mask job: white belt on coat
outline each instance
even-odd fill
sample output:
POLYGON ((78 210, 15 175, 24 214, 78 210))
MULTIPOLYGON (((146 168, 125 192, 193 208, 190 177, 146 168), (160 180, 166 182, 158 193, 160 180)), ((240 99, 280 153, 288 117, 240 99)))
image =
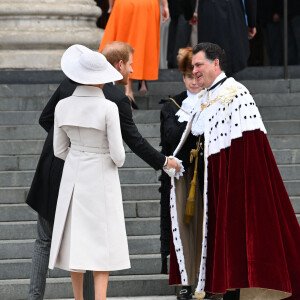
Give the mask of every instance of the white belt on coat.
POLYGON ((71 144, 71 147, 69 147, 73 150, 77 150, 78 151, 91 153, 102 154, 109 154, 109 149, 107 148, 91 147, 81 145, 71 144))

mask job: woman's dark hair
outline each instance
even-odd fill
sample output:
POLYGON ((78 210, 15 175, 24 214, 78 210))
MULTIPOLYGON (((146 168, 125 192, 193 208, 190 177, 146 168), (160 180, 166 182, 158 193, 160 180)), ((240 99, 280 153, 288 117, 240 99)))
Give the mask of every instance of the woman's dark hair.
POLYGON ((193 54, 197 54, 198 52, 202 51, 205 53, 206 59, 212 61, 216 59, 218 59, 221 70, 225 72, 227 67, 227 60, 225 50, 222 49, 219 45, 212 43, 207 42, 203 42, 196 45, 193 49, 193 54))

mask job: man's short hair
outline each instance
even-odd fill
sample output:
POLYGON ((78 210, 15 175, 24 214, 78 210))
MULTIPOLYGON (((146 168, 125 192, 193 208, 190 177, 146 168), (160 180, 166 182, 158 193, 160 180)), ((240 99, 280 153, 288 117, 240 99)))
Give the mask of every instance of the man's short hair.
POLYGON ((113 41, 108 44, 103 48, 101 52, 106 58, 109 63, 114 66, 121 60, 125 63, 127 63, 129 59, 130 54, 134 54, 134 48, 130 45, 127 43, 119 41, 113 41))
POLYGON ((205 54, 207 60, 213 61, 216 59, 220 60, 219 61, 220 69, 225 72, 227 67, 227 59, 225 51, 219 45, 212 43, 207 42, 203 42, 196 45, 193 49, 193 54, 197 54, 198 52, 203 51, 205 54))

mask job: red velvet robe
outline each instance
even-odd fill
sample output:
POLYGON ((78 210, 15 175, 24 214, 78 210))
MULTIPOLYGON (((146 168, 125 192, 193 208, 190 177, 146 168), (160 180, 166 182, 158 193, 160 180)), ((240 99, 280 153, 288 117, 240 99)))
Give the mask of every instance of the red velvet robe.
MULTIPOLYGON (((265 132, 259 113, 252 98, 246 88, 232 80, 226 84, 238 86, 237 93, 229 105, 227 113, 223 103, 215 103, 205 116, 205 142, 207 173, 204 192, 207 196, 205 201, 207 215, 206 242, 203 238, 203 257, 199 273, 197 292, 224 293, 230 289, 242 289, 253 288, 258 288, 262 291, 274 290, 283 292, 281 299, 300 300, 300 228, 281 177, 268 141, 265 132)), ((179 263, 179 256, 174 251, 174 243, 176 249, 181 248, 174 239, 170 251, 170 284, 183 284, 183 274, 177 268, 184 269, 183 265, 179 263)), ((185 136, 189 133, 193 119, 187 126, 185 136)), ((183 137, 174 155, 185 141, 183 137)), ((262 293, 259 299, 265 299, 262 293)), ((244 299, 255 299, 250 297, 244 299)))

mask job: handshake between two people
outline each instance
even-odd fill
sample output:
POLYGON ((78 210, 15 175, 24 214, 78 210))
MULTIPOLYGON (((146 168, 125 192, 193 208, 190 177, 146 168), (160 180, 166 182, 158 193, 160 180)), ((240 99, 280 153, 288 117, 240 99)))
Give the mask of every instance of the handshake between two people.
POLYGON ((174 177, 174 176, 178 177, 181 176, 184 171, 183 164, 182 166, 182 161, 173 156, 169 156, 168 158, 167 156, 167 164, 165 165, 163 169, 170 177, 174 177))

